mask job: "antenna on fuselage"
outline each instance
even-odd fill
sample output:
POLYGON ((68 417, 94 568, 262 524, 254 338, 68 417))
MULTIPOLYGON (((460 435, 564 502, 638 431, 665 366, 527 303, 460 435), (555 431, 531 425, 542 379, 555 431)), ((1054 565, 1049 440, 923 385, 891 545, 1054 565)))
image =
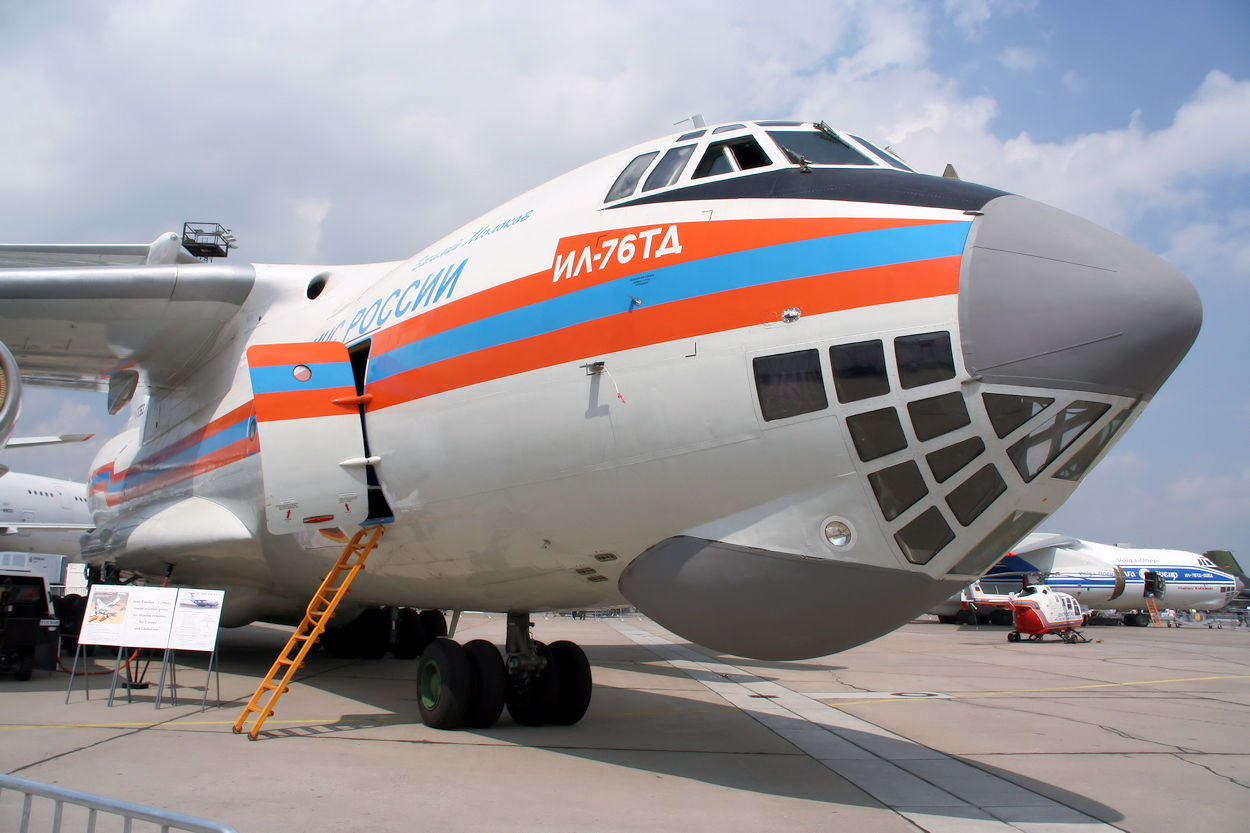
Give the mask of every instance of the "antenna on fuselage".
POLYGON ((693 115, 675 122, 673 126, 677 126, 689 121, 691 122, 693 127, 698 128, 706 127, 706 122, 701 114, 697 113, 693 115))

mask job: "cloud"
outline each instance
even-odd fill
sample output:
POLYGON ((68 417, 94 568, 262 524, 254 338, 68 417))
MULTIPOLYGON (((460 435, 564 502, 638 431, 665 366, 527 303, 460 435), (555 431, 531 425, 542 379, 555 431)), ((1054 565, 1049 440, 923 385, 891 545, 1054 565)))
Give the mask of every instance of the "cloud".
POLYGON ((332 201, 327 197, 298 199, 294 200, 290 212, 294 219, 298 221, 306 239, 296 257, 298 262, 316 262, 323 259, 320 255, 320 242, 323 224, 332 206, 332 201))
POLYGON ((1065 90, 1071 94, 1076 95, 1080 95, 1084 93, 1088 90, 1089 84, 1088 80, 1074 70, 1068 70, 1062 75, 1061 82, 1065 90))
POLYGON ((975 33, 990 20, 991 13, 991 0, 945 0, 945 10, 957 27, 967 33, 975 33))
POLYGON ((944 11, 951 21, 967 40, 976 40, 982 37, 988 24, 993 16, 1006 16, 1030 11, 1037 7, 1036 0, 945 0, 944 11))
MULTIPOLYGON (((1164 493, 1170 515, 1184 518, 1186 524, 1216 530, 1234 528, 1250 515, 1250 467, 1244 465, 1239 471, 1227 473, 1193 472, 1167 483, 1164 493)), ((1213 541, 1209 548, 1214 548, 1231 542, 1213 541)))
POLYGON ((117 2, 79 20, 36 10, 27 13, 20 32, 0 35, 0 107, 12 115, 0 145, 0 202, 23 210, 0 210, 7 239, 42 237, 50 230, 108 240, 146 240, 186 219, 216 218, 235 229, 249 259, 290 261, 304 246, 283 231, 301 200, 333 200, 321 222, 320 251, 327 259, 370 260, 403 257, 501 201, 603 154, 666 132, 674 121, 697 111, 714 120, 789 115, 810 75, 832 54, 849 54, 856 74, 923 59, 924 39, 905 14, 892 23, 893 5, 811 6, 800 15, 760 15, 754 3, 696 4, 679 13, 661 2, 618 5, 556 2, 524 7, 487 3, 426 3, 417 15, 407 4, 377 3, 349 9, 331 3, 311 11, 306 3, 224 3, 214 9, 213 26, 186 28, 197 7, 185 2, 117 2))
POLYGON ((1041 56, 1037 51, 1019 47, 1009 47, 1001 51, 998 58, 1000 64, 1008 70, 1030 72, 1037 69, 1043 60, 1041 56))
POLYGON ((1250 81, 1238 81, 1219 71, 1212 71, 1176 114, 1170 126, 1148 131, 1135 116, 1122 128, 1087 134, 1062 142, 1039 143, 1023 132, 1001 143, 999 153, 984 154, 958 167, 973 177, 1058 206, 1122 231, 1149 213, 1163 208, 1170 212, 1201 208, 1218 180, 1250 174, 1250 156, 1243 151, 1250 143, 1250 121, 1241 115, 1250 111, 1250 81))
MULTIPOLYGON (((1053 144, 993 134, 994 100, 969 94, 928 66, 935 14, 924 4, 854 2, 806 8, 803 15, 759 16, 755 3, 696 4, 683 15, 657 2, 622 8, 606 4, 554 3, 533 7, 431 3, 418 17, 402 4, 371 4, 349 14, 331 4, 310 15, 303 4, 222 4, 216 26, 185 32, 189 3, 118 2, 77 23, 30 11, 16 34, 0 35, 0 106, 14 117, 0 142, 0 192, 12 209, 0 211, 8 239, 44 239, 51 229, 110 240, 146 240, 186 219, 216 218, 235 229, 248 259, 290 261, 308 254, 333 261, 401 258, 517 193, 600 155, 665 132, 673 122, 699 111, 711 121, 758 116, 825 118, 887 143, 922 170, 937 172, 952 161, 964 176, 1052 202, 1121 229, 1160 204, 1202 202, 1192 177, 1243 171, 1250 121, 1235 117, 1250 106, 1250 84, 1213 72, 1168 128, 1150 133, 1137 122, 1053 144), (297 206, 328 202, 312 250, 297 206), (1195 135, 1217 139, 1194 153, 1195 135)), ((965 30, 1029 5, 987 2, 948 2, 948 19, 965 30)), ((1025 70, 1041 61, 1039 54, 1015 46, 1002 53, 1008 64, 1025 70)))
POLYGON ((1186 271, 1250 289, 1250 209, 1237 209, 1224 214, 1215 211, 1209 212, 1207 218, 1184 223, 1171 234, 1171 246, 1165 254, 1166 258, 1186 271))
POLYGON ((1045 524, 1045 529, 1105 543, 1131 543, 1138 546, 1178 548, 1191 551, 1244 546, 1244 519, 1250 515, 1250 467, 1243 464, 1234 471, 1221 471, 1208 463, 1191 464, 1178 472, 1135 451, 1121 451, 1118 447, 1092 471, 1067 503, 1045 524))

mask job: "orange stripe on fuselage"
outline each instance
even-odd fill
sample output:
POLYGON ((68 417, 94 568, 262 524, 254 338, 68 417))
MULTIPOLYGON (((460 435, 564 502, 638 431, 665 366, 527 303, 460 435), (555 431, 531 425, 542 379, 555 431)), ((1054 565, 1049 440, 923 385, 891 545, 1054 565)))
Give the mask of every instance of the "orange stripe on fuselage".
POLYGON ((346 359, 346 349, 340 342, 301 342, 295 343, 261 344, 251 346, 247 350, 247 359, 250 367, 262 367, 341 362, 346 359))
POLYGON ((257 419, 261 422, 334 416, 358 413, 358 404, 355 387, 332 388, 255 394, 254 400, 257 419), (348 400, 347 404, 339 405, 332 401, 337 398, 348 400))

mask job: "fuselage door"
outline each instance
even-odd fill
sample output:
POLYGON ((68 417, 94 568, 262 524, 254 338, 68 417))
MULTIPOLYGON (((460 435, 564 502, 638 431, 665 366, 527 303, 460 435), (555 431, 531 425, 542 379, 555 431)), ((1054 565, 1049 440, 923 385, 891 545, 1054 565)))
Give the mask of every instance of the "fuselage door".
POLYGON ((1164 576, 1156 571, 1144 570, 1142 574, 1144 586, 1144 597, 1160 599, 1164 597, 1166 588, 1166 580, 1164 576))
POLYGON ((247 352, 258 434, 268 530, 274 535, 327 527, 361 524, 368 514, 365 448, 360 416, 360 403, 346 346, 338 342, 310 342, 251 346, 247 352))

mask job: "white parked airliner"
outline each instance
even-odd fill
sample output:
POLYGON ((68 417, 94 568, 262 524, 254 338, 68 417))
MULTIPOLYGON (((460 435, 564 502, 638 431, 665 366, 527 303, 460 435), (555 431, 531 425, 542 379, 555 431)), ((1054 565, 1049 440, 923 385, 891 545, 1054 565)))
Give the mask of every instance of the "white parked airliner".
POLYGON ((1150 252, 1070 214, 978 184, 920 174, 867 140, 817 122, 761 121, 698 127, 607 156, 526 193, 400 262, 345 266, 187 264, 174 236, 160 238, 140 265, 31 267, 57 247, 0 246, 0 260, 25 264, 0 272, 0 334, 28 382, 107 388, 111 409, 133 408, 130 428, 104 445, 89 474, 95 529, 84 554, 118 569, 226 591, 223 622, 297 621, 345 536, 362 524, 389 525, 350 599, 378 610, 355 630, 362 644, 427 645, 418 666, 423 718, 437 727, 490 724, 504 704, 521 723, 576 723, 591 698, 589 666, 578 646, 531 639, 530 612, 633 604, 675 633, 716 650, 771 660, 837 652, 884 634, 965 586, 1064 502, 1182 359, 1200 328, 1201 302, 1187 278, 1150 252), (442 609, 506 612, 506 658, 439 638, 442 609), (383 605, 426 609, 401 618, 394 637, 383 605))
POLYGON ((89 509, 86 483, 10 471, 0 464, 0 551, 62 555, 78 561, 82 535, 94 527, 89 509))

